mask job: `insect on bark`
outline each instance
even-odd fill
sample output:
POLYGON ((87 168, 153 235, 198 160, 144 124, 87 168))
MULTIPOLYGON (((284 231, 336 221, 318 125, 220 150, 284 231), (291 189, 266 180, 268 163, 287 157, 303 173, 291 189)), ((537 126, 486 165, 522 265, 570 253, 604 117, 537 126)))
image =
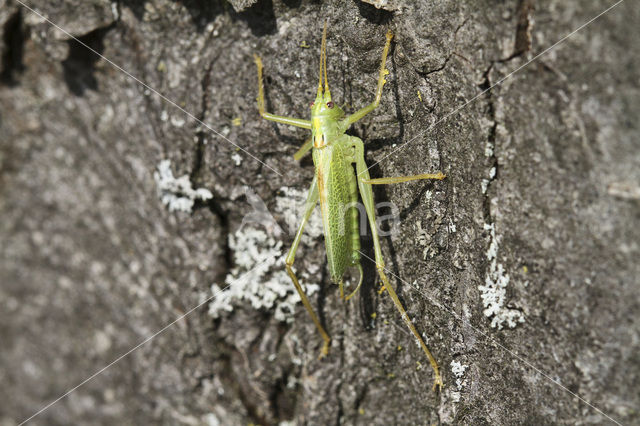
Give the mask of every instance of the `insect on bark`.
POLYGON ((383 285, 403 319, 429 360, 435 375, 433 389, 438 390, 443 384, 437 363, 411 321, 384 272, 385 264, 382 255, 376 222, 372 184, 391 184, 423 179, 443 180, 446 176, 441 173, 371 179, 364 158, 364 145, 361 139, 344 133, 350 126, 378 107, 388 72, 385 65, 393 34, 389 31, 386 35, 386 42, 382 54, 376 94, 374 101, 351 115, 345 115, 344 111, 332 101, 327 78, 326 55, 326 22, 322 37, 317 96, 311 107, 311 120, 274 115, 265 111, 265 105, 262 73, 263 65, 260 56, 254 55, 257 67, 259 88, 257 100, 260 115, 265 119, 311 130, 312 135, 293 156, 298 161, 311 149, 315 168, 315 174, 307 197, 304 215, 298 229, 292 246, 286 258, 286 270, 324 341, 320 357, 328 354, 331 339, 320 322, 301 286, 292 268, 295 255, 305 226, 318 202, 320 203, 328 265, 332 281, 339 285, 341 299, 349 300, 362 285, 363 276, 360 261, 360 239, 358 217, 358 209, 354 207, 357 202, 359 193, 365 207, 373 238, 376 268, 383 285), (349 267, 356 267, 361 275, 354 291, 345 298, 343 284, 343 276, 349 267))

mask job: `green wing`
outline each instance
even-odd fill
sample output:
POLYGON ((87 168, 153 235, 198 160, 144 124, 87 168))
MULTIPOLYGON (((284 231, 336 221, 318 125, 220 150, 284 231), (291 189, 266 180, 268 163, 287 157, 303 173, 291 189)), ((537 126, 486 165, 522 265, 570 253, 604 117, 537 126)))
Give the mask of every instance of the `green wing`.
POLYGON ((339 283, 346 269, 351 265, 352 251, 351 247, 352 233, 352 215, 347 214, 347 210, 357 199, 357 194, 355 200, 350 187, 355 180, 354 171, 351 163, 347 158, 341 144, 331 144, 321 149, 314 149, 313 155, 316 168, 316 174, 318 181, 319 197, 324 228, 325 244, 331 278, 334 283, 339 283))

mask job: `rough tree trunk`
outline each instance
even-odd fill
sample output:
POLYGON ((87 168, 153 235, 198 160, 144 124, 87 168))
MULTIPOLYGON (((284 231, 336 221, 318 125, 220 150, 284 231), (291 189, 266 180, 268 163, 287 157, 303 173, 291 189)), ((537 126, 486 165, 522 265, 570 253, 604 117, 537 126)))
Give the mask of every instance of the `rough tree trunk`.
MULTIPOLYGON (((319 286, 311 298, 333 338, 331 356, 317 360, 321 341, 300 303, 291 314, 281 298, 255 310, 268 294, 205 304, 31 420, 30 424, 300 424, 602 424, 611 421, 572 392, 623 424, 640 424, 640 285, 640 146, 637 116, 640 112, 640 8, 628 0, 477 99, 473 98, 609 6, 613 1, 380 1, 381 9, 360 1, 263 0, 228 3, 217 0, 30 0, 26 3, 109 60, 101 58, 15 1, 0 0, 0 245, 0 425, 17 424, 212 295, 214 290, 242 275, 267 249, 266 266, 248 285, 293 289, 282 272, 281 257, 293 235, 243 220, 259 195, 284 231, 292 214, 287 203, 299 202, 314 173, 309 157, 298 163, 291 157, 307 133, 259 119, 255 102, 257 83, 252 54, 259 52, 265 64, 267 107, 275 113, 306 117, 315 90, 322 22, 329 20, 329 76, 334 97, 350 112, 372 100, 385 30, 396 33, 388 65, 390 73, 380 108, 350 130, 365 141, 373 178, 443 170, 447 180, 376 188, 377 201, 391 201, 401 210, 398 232, 383 240, 384 255, 401 298, 442 368, 446 386, 441 394, 431 392, 432 373, 425 358, 406 331, 385 292, 380 294, 371 263, 365 259, 365 283, 358 297, 344 304, 327 277, 322 238, 313 233, 304 243, 295 262, 303 282, 319 286), (194 202, 192 212, 170 211, 160 195, 162 163, 188 187, 210 190, 212 197, 164 187, 164 201, 194 202), (178 106, 220 133, 209 131, 178 106)), ((371 240, 364 237, 366 255, 371 255, 371 240)))

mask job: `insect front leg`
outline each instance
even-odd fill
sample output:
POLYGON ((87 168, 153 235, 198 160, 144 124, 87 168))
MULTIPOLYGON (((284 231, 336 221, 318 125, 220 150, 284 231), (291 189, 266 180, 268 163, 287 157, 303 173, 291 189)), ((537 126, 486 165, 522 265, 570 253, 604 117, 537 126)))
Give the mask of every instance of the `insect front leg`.
POLYGON ((258 77, 258 85, 259 85, 257 101, 260 115, 265 119, 277 122, 307 129, 311 129, 311 121, 297 118, 281 116, 272 114, 265 111, 264 88, 262 74, 263 66, 261 58, 255 54, 254 56, 255 62, 257 67, 258 77))
POLYGON ((324 342, 320 357, 321 358, 328 354, 330 343, 330 337, 322 326, 298 280, 292 268, 296 252, 302 236, 304 228, 310 217, 318 201, 319 197, 317 178, 314 177, 305 205, 305 213, 297 231, 296 236, 286 258, 286 270, 299 294, 303 304, 308 312, 322 337, 324 342))
POLYGON ((410 319, 391 284, 384 271, 385 265, 383 260, 376 222, 373 193, 371 184, 367 182, 370 178, 364 158, 364 152, 363 143, 359 138, 351 137, 351 141, 353 142, 358 184, 361 195, 369 221, 373 239, 376 265, 376 268, 383 284, 397 309, 401 315, 402 319, 415 337, 419 345, 426 355, 433 369, 435 375, 433 387, 436 391, 443 386, 442 379, 439 372, 439 367, 437 363, 410 319))
POLYGON ((294 160, 298 161, 311 149, 313 145, 313 140, 311 135, 298 150, 294 155, 294 160))
POLYGON ((386 35, 386 43, 382 55, 376 94, 374 101, 370 104, 344 119, 343 123, 343 127, 345 130, 352 124, 356 122, 378 107, 381 99, 383 87, 386 82, 385 76, 389 73, 386 67, 386 60, 393 35, 391 31, 388 31, 386 35))

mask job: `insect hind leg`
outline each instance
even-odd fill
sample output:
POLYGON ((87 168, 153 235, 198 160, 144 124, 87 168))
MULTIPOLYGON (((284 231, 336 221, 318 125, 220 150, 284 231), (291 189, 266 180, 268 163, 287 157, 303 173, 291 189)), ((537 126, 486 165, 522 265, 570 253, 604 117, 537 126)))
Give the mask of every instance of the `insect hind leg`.
POLYGON ((369 179, 362 179, 363 183, 372 185, 373 184, 390 184, 401 183, 416 180, 422 180, 426 179, 435 180, 442 180, 446 177, 442 172, 438 172, 433 174, 423 174, 408 176, 389 177, 385 178, 369 179))
POLYGON ((398 297, 390 283, 389 280, 384 272, 384 264, 380 264, 376 259, 376 267, 379 275, 387 292, 391 298, 396 308, 400 313, 403 320, 412 333, 416 338, 418 344, 426 355, 435 374, 433 386, 433 390, 436 391, 440 390, 443 386, 443 382, 439 370, 439 366, 410 319, 398 297))
POLYGON ((372 234, 374 246, 376 268, 384 286, 406 325, 414 336, 418 344, 428 358, 435 375, 434 380, 433 389, 437 391, 442 388, 443 382, 439 370, 439 366, 410 319, 385 273, 385 266, 382 254, 376 223, 373 193, 371 183, 366 182, 371 180, 368 171, 364 158, 364 152, 363 143, 359 138, 351 137, 355 149, 354 156, 358 184, 363 202, 367 213, 372 234))

